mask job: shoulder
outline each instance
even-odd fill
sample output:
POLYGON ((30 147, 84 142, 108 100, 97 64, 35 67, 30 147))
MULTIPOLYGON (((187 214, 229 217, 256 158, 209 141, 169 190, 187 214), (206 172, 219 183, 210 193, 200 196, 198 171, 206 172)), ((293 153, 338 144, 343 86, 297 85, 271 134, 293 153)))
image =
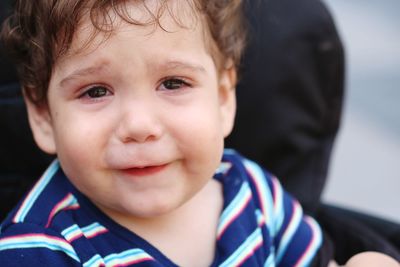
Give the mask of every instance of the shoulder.
POLYGON ((69 191, 67 186, 68 182, 63 173, 57 161, 54 161, 38 181, 2 223, 0 231, 0 262, 2 262, 2 266, 23 266, 27 265, 36 266, 44 266, 50 262, 57 264, 66 263, 71 266, 79 261, 74 249, 68 241, 61 235, 61 229, 69 222, 64 215, 61 225, 58 221, 56 227, 53 222, 55 217, 63 213, 64 210, 75 208, 79 206, 76 199, 69 191))
POLYGON ((226 166, 222 168, 224 186, 234 187, 236 184, 247 185, 249 194, 256 206, 255 208, 260 211, 257 220, 267 227, 269 235, 272 239, 275 254, 276 262, 288 266, 293 266, 297 262, 301 266, 306 266, 311 262, 322 242, 322 234, 319 225, 311 218, 303 214, 302 208, 298 201, 284 190, 276 177, 271 174, 256 163, 250 160, 245 158, 233 150, 225 150, 224 156, 221 166, 226 166))
POLYGON ((71 192, 71 185, 65 176, 57 160, 55 160, 47 169, 44 173, 31 189, 11 212, 2 224, 3 230, 10 225, 22 223, 34 224, 46 228, 48 228, 55 216, 64 210, 75 209, 79 207, 77 200, 71 192))
POLYGON ((2 266, 45 266, 47 263, 58 264, 62 266, 73 266, 79 263, 79 259, 73 247, 58 233, 51 229, 42 227, 42 226, 30 223, 13 223, 1 228, 0 239, 0 262, 2 262, 2 266))
POLYGON ((221 165, 219 170, 222 174, 224 180, 236 180, 233 182, 237 184, 242 183, 250 184, 249 185, 252 191, 255 194, 258 201, 270 201, 269 205, 273 205, 273 203, 282 192, 282 188, 277 178, 258 164, 255 162, 243 156, 236 151, 231 149, 225 149, 221 165))
POLYGON ((257 210, 258 216, 257 214, 258 220, 264 221, 269 230, 270 235, 273 237, 277 231, 277 228, 282 220, 284 213, 283 201, 285 194, 277 178, 256 163, 244 157, 234 150, 225 149, 223 158, 220 169, 220 176, 224 186, 224 197, 228 199, 228 200, 237 196, 242 196, 242 200, 251 199, 251 203, 254 204, 254 209, 257 210))

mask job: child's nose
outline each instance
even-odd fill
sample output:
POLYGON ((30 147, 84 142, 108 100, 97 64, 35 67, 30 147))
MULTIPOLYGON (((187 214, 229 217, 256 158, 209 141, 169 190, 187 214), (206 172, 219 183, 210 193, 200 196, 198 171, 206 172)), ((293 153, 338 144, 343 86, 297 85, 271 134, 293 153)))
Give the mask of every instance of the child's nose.
POLYGON ((162 134, 163 128, 161 123, 157 114, 157 110, 153 107, 142 103, 130 103, 126 108, 122 108, 120 119, 118 123, 117 131, 117 135, 120 140, 125 143, 129 142, 133 142, 142 143, 159 139, 162 134))

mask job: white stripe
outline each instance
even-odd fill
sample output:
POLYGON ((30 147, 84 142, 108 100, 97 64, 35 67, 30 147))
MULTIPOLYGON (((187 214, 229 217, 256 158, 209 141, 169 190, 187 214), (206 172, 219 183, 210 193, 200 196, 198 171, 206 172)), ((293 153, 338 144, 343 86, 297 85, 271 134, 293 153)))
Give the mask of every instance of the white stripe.
POLYGON ((132 249, 119 253, 114 253, 107 256, 104 259, 106 263, 106 266, 111 266, 119 264, 126 264, 135 261, 143 259, 144 260, 148 260, 153 259, 152 257, 141 249, 132 249))
POLYGON ((264 264, 264 267, 275 267, 275 261, 274 254, 271 252, 264 264))
POLYGON ((69 235, 73 232, 78 231, 76 230, 80 230, 79 226, 75 224, 71 225, 73 226, 70 226, 62 231, 61 233, 64 237, 69 235))
POLYGON ((236 216, 238 211, 242 209, 244 204, 248 202, 249 196, 251 196, 251 191, 248 183, 244 182, 236 196, 234 198, 221 214, 220 221, 217 232, 219 236, 223 230, 225 230, 227 226, 230 222, 234 216, 236 216))
POLYGON ((82 231, 87 238, 89 238, 94 235, 95 235, 100 232, 107 230, 104 226, 101 225, 97 222, 96 222, 81 228, 82 231))
POLYGON ((220 174, 226 174, 232 167, 232 163, 230 162, 221 162, 219 166, 215 172, 215 175, 220 174))
POLYGON ((255 214, 257 221, 258 226, 262 226, 260 225, 265 224, 265 221, 264 216, 260 210, 258 209, 256 209, 255 212, 255 214))
POLYGON ((228 267, 237 266, 237 264, 247 257, 252 255, 256 248, 262 240, 262 233, 260 228, 257 228, 236 250, 230 257, 221 264, 218 266, 223 267, 228 267))
POLYGON ((302 210, 300 205, 295 201, 293 201, 293 211, 291 219, 283 235, 282 236, 277 252, 276 261, 278 263, 281 261, 284 254, 285 253, 290 242, 297 230, 301 222, 302 218, 302 210))
POLYGON ((304 218, 306 222, 310 227, 313 233, 313 238, 311 241, 310 247, 307 249, 306 253, 297 264, 296 267, 299 267, 308 266, 314 257, 317 251, 317 248, 321 246, 322 242, 322 232, 318 224, 313 218, 306 216, 304 218))
POLYGON ((61 233, 64 237, 64 238, 70 242, 71 242, 70 240, 74 239, 76 236, 83 235, 83 233, 79 227, 79 226, 75 224, 63 230, 61 233))
POLYGON ((84 267, 97 267, 102 264, 106 265, 105 264, 103 260, 100 255, 96 254, 97 255, 94 255, 91 259, 84 263, 83 264, 84 267))
POLYGON ((6 238, 0 240, 0 250, 17 249, 30 248, 28 249, 41 248, 47 248, 51 250, 57 251, 61 251, 65 253, 76 261, 80 262, 80 261, 75 251, 72 246, 68 243, 60 239, 53 237, 48 237, 42 234, 34 234, 27 236, 18 236, 6 238))
POLYGON ((262 213, 264 214, 265 222, 271 236, 275 236, 276 230, 273 224, 274 213, 273 198, 272 194, 267 183, 266 178, 262 169, 260 166, 253 162, 245 159, 244 164, 247 170, 251 175, 258 191, 260 195, 258 195, 259 199, 261 203, 262 213))
POLYGON ((273 235, 272 237, 274 238, 281 228, 284 221, 285 215, 283 205, 283 191, 281 186, 277 178, 276 177, 272 177, 272 181, 274 192, 276 197, 275 198, 276 202, 274 204, 274 218, 275 218, 273 235))
POLYGON ((226 148, 224 150, 224 154, 233 155, 237 155, 237 153, 234 149, 226 148))
POLYGON ((52 162, 52 163, 48 168, 34 187, 30 192, 24 201, 22 205, 15 216, 14 217, 13 222, 18 223, 23 222, 27 214, 30 210, 37 199, 46 186, 50 181, 53 176, 57 171, 59 168, 59 163, 57 159, 52 162))

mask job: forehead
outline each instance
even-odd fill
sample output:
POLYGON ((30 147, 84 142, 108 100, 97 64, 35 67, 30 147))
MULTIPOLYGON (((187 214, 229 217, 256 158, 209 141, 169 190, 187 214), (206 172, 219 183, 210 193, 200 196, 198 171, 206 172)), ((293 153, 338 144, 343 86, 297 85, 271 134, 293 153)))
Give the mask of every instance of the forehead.
MULTIPOLYGON (((114 4, 115 1, 111 1, 106 5, 99 7, 94 7, 83 9, 79 17, 79 21, 73 29, 72 37, 69 41, 61 38, 60 53, 60 57, 73 54, 81 52, 90 46, 96 45, 100 40, 105 41, 119 31, 129 28, 128 26, 142 26, 143 29, 135 28, 145 34, 149 35, 158 28, 171 33, 184 29, 191 30, 196 30, 200 29, 203 35, 204 41, 208 46, 209 40, 209 29, 206 21, 200 13, 194 1, 186 0, 145 0, 137 1, 120 1, 114 4)), ((56 61, 60 58, 56 56, 56 61)))
POLYGON ((144 6, 136 3, 128 4, 122 6, 124 14, 120 14, 121 10, 109 10, 107 19, 113 24, 104 24, 103 27, 110 27, 105 29, 98 29, 89 14, 83 17, 75 33, 69 50, 55 62, 52 78, 53 82, 68 73, 74 73, 76 68, 101 62, 108 62, 107 66, 118 60, 123 63, 131 60, 137 55, 141 55, 141 59, 154 67, 162 62, 181 62, 190 59, 191 65, 198 66, 196 62, 203 54, 212 59, 207 65, 211 62, 216 67, 215 61, 207 46, 203 24, 190 5, 183 5, 175 11, 176 5, 168 6, 168 12, 164 7, 157 4, 153 6, 144 6), (160 15, 156 21, 153 16, 156 11, 160 15))

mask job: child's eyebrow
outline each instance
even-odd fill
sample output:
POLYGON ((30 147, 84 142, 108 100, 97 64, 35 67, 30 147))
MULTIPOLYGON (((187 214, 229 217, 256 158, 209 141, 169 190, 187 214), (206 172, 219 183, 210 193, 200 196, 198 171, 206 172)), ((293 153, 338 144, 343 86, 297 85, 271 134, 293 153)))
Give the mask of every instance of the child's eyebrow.
POLYGON ((94 66, 80 69, 76 70, 60 81, 60 86, 63 87, 69 82, 81 76, 84 76, 99 72, 103 70, 104 68, 104 66, 102 65, 100 66, 94 66))
POLYGON ((159 65, 159 68, 162 69, 186 69, 190 71, 206 73, 206 69, 203 66, 189 62, 183 61, 168 61, 164 63, 159 65))
MULTIPOLYGON (((195 72, 206 73, 206 69, 202 66, 191 62, 185 61, 171 60, 173 61, 168 61, 160 64, 156 64, 156 68, 159 70, 187 70, 195 72)), ((61 80, 59 84, 61 87, 65 87, 67 83, 75 79, 103 71, 107 66, 101 63, 100 66, 93 66, 80 69, 74 71, 66 77, 61 80)))

